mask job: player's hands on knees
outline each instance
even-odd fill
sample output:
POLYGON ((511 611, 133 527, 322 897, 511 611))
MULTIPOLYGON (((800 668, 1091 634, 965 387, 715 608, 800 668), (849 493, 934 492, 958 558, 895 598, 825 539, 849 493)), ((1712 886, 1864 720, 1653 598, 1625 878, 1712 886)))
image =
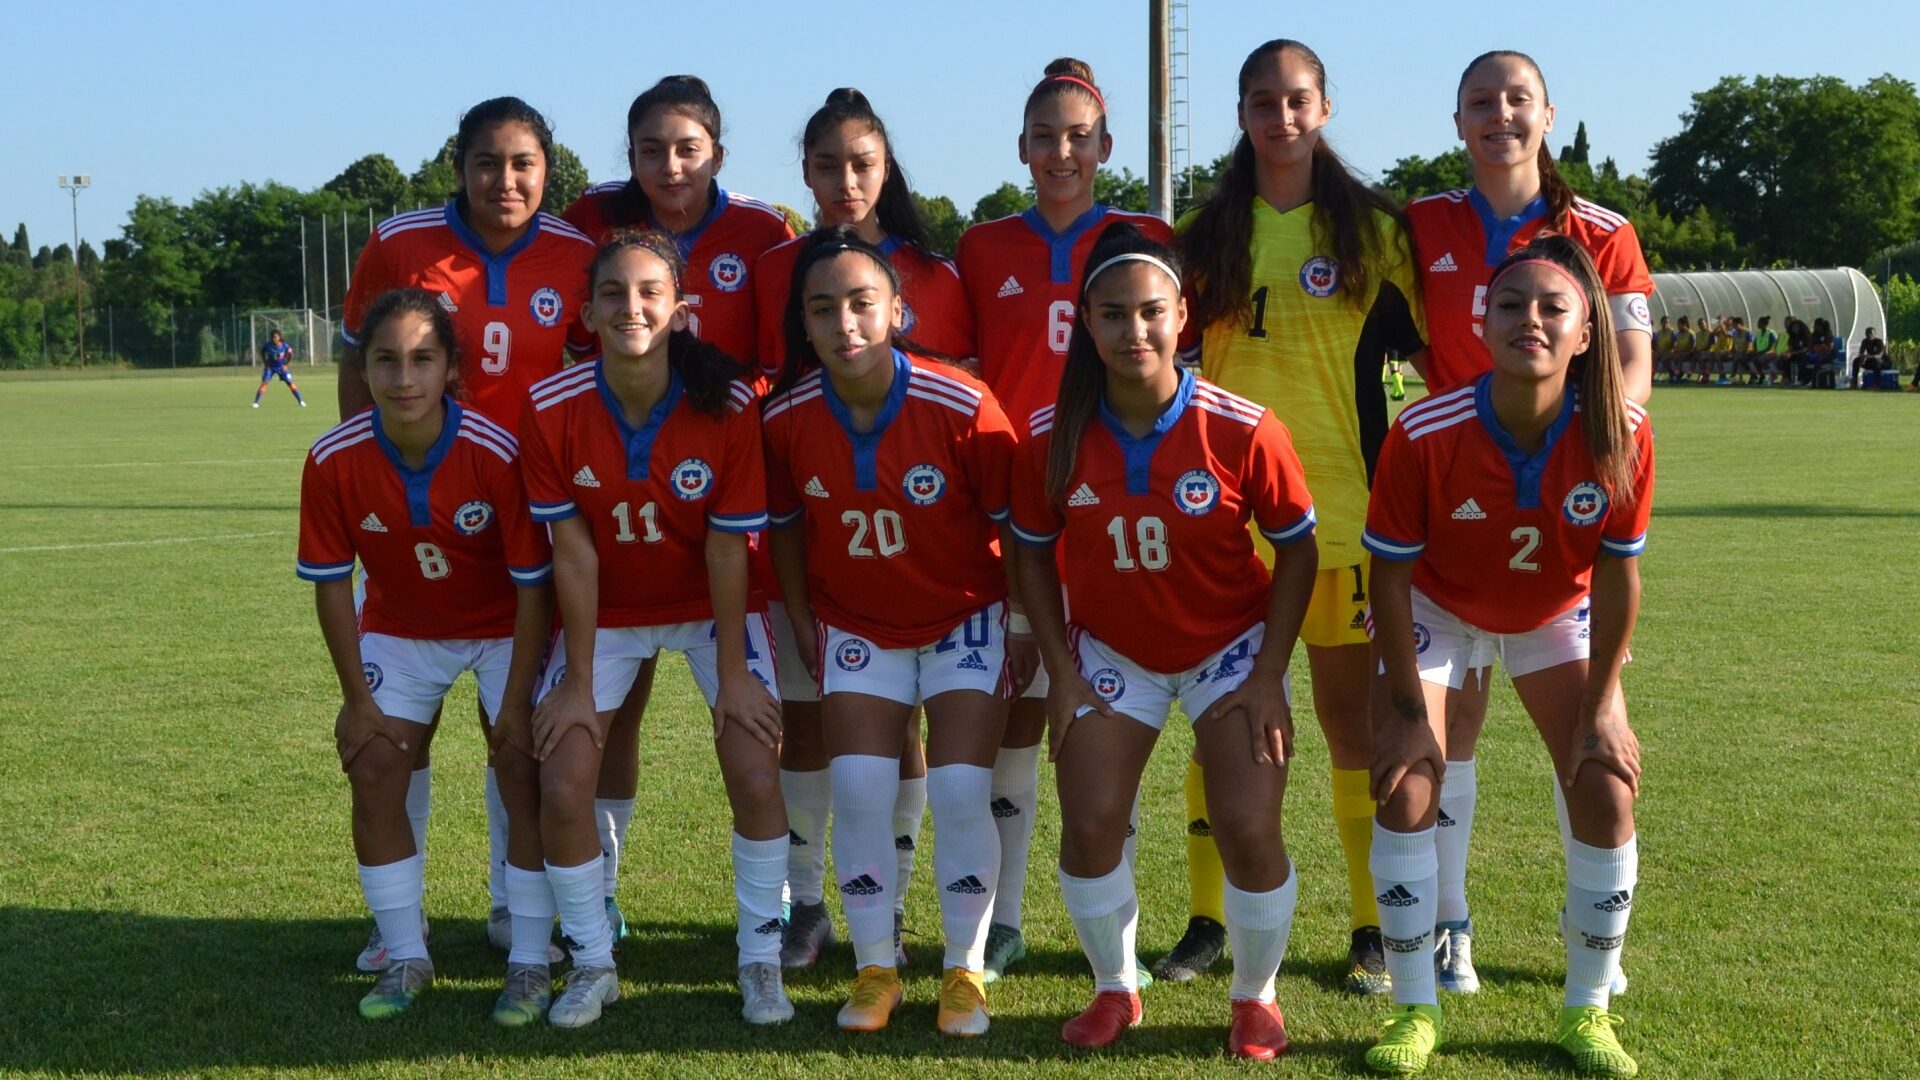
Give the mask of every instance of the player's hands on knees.
POLYGON ((605 722, 596 710, 589 679, 567 678, 534 708, 532 719, 533 737, 536 758, 544 762, 559 745, 561 740, 573 727, 585 728, 596 747, 603 749, 606 737, 605 722))
POLYGON ((1394 716, 1389 722, 1375 724, 1373 730, 1373 752, 1369 770, 1371 793, 1376 803, 1383 804, 1389 801, 1407 776, 1420 764, 1427 764, 1437 788, 1444 778, 1445 764, 1444 753, 1429 723, 1423 703, 1416 702, 1410 707, 1396 699, 1394 716))
POLYGON ((729 721, 738 726, 763 746, 773 749, 778 747, 782 732, 782 717, 779 703, 761 682, 748 673, 720 679, 713 710, 714 736, 717 742, 729 721))
POLYGON ((1284 668, 1276 673, 1264 672, 1258 664, 1241 685, 1218 699, 1202 713, 1198 723, 1210 723, 1226 719, 1236 710, 1240 710, 1248 731, 1252 759, 1258 764, 1284 767, 1292 756, 1294 730, 1291 712, 1286 700, 1284 668))
POLYGON ((1009 634, 1006 639, 1006 660, 1011 683, 1009 700, 1019 699, 1032 683, 1039 669, 1039 658, 1037 642, 1031 634, 1009 634))
POLYGON ((1076 671, 1068 671, 1052 679, 1047 699, 1048 761, 1057 761, 1063 744, 1071 727, 1079 717, 1094 712, 1107 716, 1114 716, 1113 708, 1094 691, 1086 679, 1076 671))
POLYGON ((1585 763, 1593 762, 1618 776, 1637 799, 1642 768, 1639 741, 1628 724, 1623 698, 1615 685, 1599 695, 1590 694, 1582 698, 1580 719, 1573 733, 1573 742, 1566 772, 1561 779, 1564 786, 1571 789, 1585 763))
POLYGON ((337 715, 334 734, 343 772, 349 770, 354 760, 374 737, 385 737, 401 751, 411 751, 414 734, 410 723, 385 716, 371 698, 346 702, 337 715))
POLYGON ((504 747, 510 747, 529 758, 537 757, 533 731, 533 704, 528 702, 503 702, 499 715, 495 717, 489 740, 490 751, 496 754, 504 747))

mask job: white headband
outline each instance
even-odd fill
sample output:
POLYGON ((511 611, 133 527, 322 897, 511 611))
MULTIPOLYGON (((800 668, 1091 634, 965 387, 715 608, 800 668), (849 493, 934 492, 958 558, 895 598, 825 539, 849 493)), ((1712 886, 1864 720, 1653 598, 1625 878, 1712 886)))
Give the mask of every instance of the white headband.
POLYGON ((1136 261, 1148 263, 1162 270, 1174 283, 1178 292, 1181 283, 1179 276, 1170 265, 1158 258, 1146 253, 1122 253, 1108 259, 1097 266, 1087 277, 1083 292, 1083 299, 1093 283, 1102 273, 1117 264, 1129 261, 1136 261))

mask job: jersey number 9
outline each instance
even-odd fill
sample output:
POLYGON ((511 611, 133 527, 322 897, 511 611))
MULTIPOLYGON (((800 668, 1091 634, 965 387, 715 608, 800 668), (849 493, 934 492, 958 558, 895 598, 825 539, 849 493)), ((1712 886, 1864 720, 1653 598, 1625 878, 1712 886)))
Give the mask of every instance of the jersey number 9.
POLYGON ((503 374, 508 370, 511 345, 511 330, 504 322, 495 321, 488 323, 484 330, 483 345, 484 354, 481 364, 482 370, 488 374, 503 374))

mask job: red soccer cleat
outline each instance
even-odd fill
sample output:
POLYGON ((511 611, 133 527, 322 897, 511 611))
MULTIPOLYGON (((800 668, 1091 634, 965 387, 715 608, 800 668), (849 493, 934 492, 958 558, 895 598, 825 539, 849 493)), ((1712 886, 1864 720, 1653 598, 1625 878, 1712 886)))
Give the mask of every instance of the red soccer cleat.
POLYGON ((1112 1044, 1125 1029, 1138 1025, 1143 1014, 1137 993, 1122 991, 1099 991, 1086 1009, 1063 1026, 1061 1033, 1064 1042, 1079 1049, 1096 1049, 1112 1044))
POLYGON ((1275 1004, 1249 1000, 1233 1000, 1229 1038, 1229 1049, 1232 1056, 1257 1060, 1272 1060, 1287 1051, 1289 1045, 1282 1014, 1275 1004))

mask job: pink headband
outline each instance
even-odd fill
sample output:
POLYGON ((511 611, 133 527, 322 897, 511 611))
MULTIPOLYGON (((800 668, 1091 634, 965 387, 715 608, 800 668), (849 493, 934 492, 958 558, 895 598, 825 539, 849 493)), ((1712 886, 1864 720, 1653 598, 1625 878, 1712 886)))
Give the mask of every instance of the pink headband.
POLYGON ((1094 85, 1087 81, 1072 75, 1060 74, 1049 77, 1042 82, 1042 86, 1053 83, 1063 82, 1075 84, 1087 90, 1094 98, 1104 116, 1108 111, 1103 95, 1094 85))
POLYGON ((1544 258, 1527 258, 1512 263, 1505 267, 1488 285, 1489 295, 1494 291, 1499 281, 1513 271, 1525 266, 1541 266, 1549 268, 1564 278, 1573 287, 1574 295, 1581 301, 1583 313, 1583 322, 1591 318, 1591 308, 1587 299, 1585 288, 1574 275, 1558 262, 1544 258))

